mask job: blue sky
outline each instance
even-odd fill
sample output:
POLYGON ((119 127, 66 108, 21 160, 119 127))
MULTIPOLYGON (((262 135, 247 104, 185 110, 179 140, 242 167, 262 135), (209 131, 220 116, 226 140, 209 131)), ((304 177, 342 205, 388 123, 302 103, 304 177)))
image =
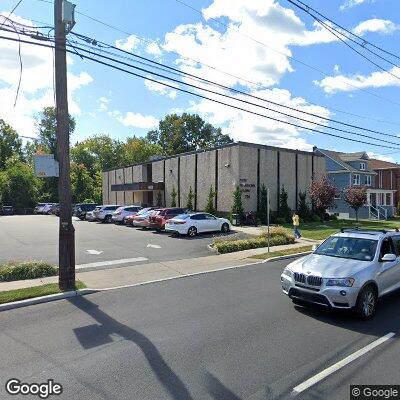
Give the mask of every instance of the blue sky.
MULTIPOLYGON (((314 24, 312 19, 285 0, 184 0, 188 4, 201 11, 201 15, 175 0, 116 0, 112 2, 88 0, 76 2, 76 10, 112 25, 125 33, 95 22, 80 14, 76 15, 77 23, 73 30, 175 67, 280 103, 328 117, 395 135, 400 134, 400 113, 399 80, 382 72, 351 51, 328 32, 314 24), (325 72, 326 76, 299 63, 295 59, 325 72), (346 113, 358 114, 367 118, 356 117, 346 113), (194 63, 187 59, 201 61, 194 63)), ((400 150, 390 149, 358 144, 287 126, 212 103, 159 85, 146 84, 142 80, 71 55, 69 59, 70 110, 78 122, 72 141, 77 141, 94 134, 105 133, 122 140, 134 134, 143 135, 171 110, 197 112, 210 122, 221 127, 235 139, 309 150, 314 145, 340 151, 365 151, 400 162, 400 150)), ((13 125, 21 135, 35 135, 34 117, 43 106, 53 104, 52 85, 52 52, 26 45, 22 47, 24 69, 17 107, 13 107, 15 90, 19 68, 17 45, 0 40, 0 116, 13 125)), ((306 0, 309 5, 377 45, 399 55, 400 7, 398 0, 333 0, 329 1, 306 0)), ((52 24, 52 5, 38 0, 24 0, 12 17, 18 21, 35 25, 32 20, 52 24)), ((0 13, 6 16, 15 4, 16 0, 1 0, 0 13)), ((382 139, 400 143, 400 139, 378 136, 382 139)), ((268 115, 279 117, 274 113, 263 112, 268 115)), ((392 73, 400 75, 400 68, 392 73)))

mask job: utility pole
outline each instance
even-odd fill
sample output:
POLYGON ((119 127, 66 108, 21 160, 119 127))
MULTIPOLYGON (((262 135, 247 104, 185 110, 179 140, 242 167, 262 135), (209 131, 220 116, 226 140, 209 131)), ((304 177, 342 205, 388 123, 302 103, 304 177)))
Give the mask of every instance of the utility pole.
POLYGON ((68 98, 67 89, 66 39, 66 26, 63 20, 63 0, 54 0, 54 19, 55 41, 55 86, 56 94, 57 142, 57 159, 59 163, 59 174, 58 185, 60 209, 59 224, 59 287, 61 291, 71 290, 75 289, 75 231, 72 222, 71 185, 70 176, 70 158, 68 98))

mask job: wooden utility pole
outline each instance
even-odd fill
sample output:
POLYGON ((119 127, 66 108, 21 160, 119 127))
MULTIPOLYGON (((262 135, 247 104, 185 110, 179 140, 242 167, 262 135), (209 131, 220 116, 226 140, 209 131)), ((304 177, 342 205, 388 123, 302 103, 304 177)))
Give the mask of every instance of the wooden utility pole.
POLYGON ((55 40, 56 44, 55 53, 55 81, 56 99, 57 137, 57 159, 59 163, 59 174, 58 185, 60 209, 59 226, 59 287, 61 291, 73 290, 75 287, 75 241, 74 228, 72 222, 71 185, 70 177, 69 126, 67 83, 66 42, 66 27, 62 15, 63 0, 54 0, 54 10, 55 40))

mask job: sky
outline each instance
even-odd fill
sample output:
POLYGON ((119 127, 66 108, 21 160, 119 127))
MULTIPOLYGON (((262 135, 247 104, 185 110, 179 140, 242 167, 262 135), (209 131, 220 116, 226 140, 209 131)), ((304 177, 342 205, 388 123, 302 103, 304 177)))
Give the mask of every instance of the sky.
MULTIPOLYGON (((186 112, 197 113, 234 139, 310 151, 313 146, 339 151, 367 151, 370 156, 400 163, 400 77, 400 68, 381 62, 391 74, 383 71, 355 53, 312 19, 309 15, 283 0, 183 0, 189 7, 178 0, 115 0, 111 3, 104 0, 75 0, 77 15, 73 32, 85 35, 178 69, 280 104, 318 115, 312 117, 292 111, 287 112, 309 119, 312 123, 303 122, 265 110, 268 104, 263 101, 224 91, 231 96, 253 102, 260 106, 244 104, 232 99, 222 100, 252 111, 300 125, 295 127, 212 102, 177 90, 187 88, 183 83, 173 83, 171 88, 117 71, 72 54, 68 55, 69 110, 76 120, 76 130, 71 139, 72 144, 95 134, 107 134, 116 139, 123 140, 134 135, 143 136, 158 125, 158 121, 171 112, 186 112), (368 138, 333 131, 317 125, 336 126, 322 118, 329 118, 392 135, 385 136, 340 126, 372 137, 368 138), (373 141, 377 146, 353 142, 305 130, 304 126, 363 141, 373 141)), ((14 103, 20 68, 17 43, 0 39, 0 117, 13 126, 23 136, 36 136, 35 118, 44 107, 54 105, 53 84, 53 55, 51 50, 25 44, 21 46, 23 70, 21 85, 16 105, 14 103)), ((304 0, 307 4, 368 41, 400 56, 400 2, 396 0, 304 0)), ((32 26, 53 25, 53 7, 48 0, 23 0, 12 16, 14 20, 32 26)), ((0 15, 8 16, 18 0, 0 0, 0 15)), ((185 77, 184 82, 194 84, 199 83, 185 77)), ((221 100, 220 96, 207 93, 209 97, 221 100)), ((71 33, 68 39, 75 40, 71 33)), ((197 89, 188 89, 201 94, 197 89)))

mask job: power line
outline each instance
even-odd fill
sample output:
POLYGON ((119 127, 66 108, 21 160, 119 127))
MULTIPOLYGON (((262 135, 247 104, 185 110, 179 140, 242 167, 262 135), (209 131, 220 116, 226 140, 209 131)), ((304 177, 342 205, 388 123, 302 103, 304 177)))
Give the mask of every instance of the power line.
MULTIPOLYGON (((345 140, 369 145, 377 147, 382 147, 392 149, 400 149, 399 147, 390 146, 368 142, 352 138, 345 137, 331 133, 321 131, 316 129, 303 126, 287 121, 285 121, 240 107, 215 99, 206 96, 202 94, 197 93, 181 88, 177 88, 169 83, 161 82, 146 76, 127 70, 116 65, 110 64, 86 55, 82 55, 82 57, 95 62, 140 78, 175 89, 188 94, 219 104, 248 113, 262 117, 280 123, 295 127, 299 129, 306 130, 317 133, 345 140)), ((55 47, 52 45, 49 46, 42 43, 21 40, 21 42, 48 48, 55 47)), ((18 39, 2 36, 0 36, 0 39, 15 41, 18 41, 18 39)), ((74 51, 66 49, 67 52, 74 53, 74 51)), ((120 61, 114 60, 115 63, 120 61)))
MULTIPOLYGON (((392 137, 400 140, 398 136, 389 134, 347 123, 313 113, 297 109, 293 107, 285 105, 254 95, 227 86, 198 76, 193 74, 188 73, 144 57, 105 43, 76 33, 73 34, 88 42, 99 44, 100 43, 108 47, 113 49, 140 59, 155 64, 157 67, 162 66, 162 70, 169 73, 168 69, 174 72, 172 73, 188 76, 196 80, 222 88, 229 91, 271 104, 294 111, 331 122, 377 134, 392 137)), ((273 110, 274 112, 281 113, 281 111, 273 110)), ((293 116, 291 117, 302 119, 297 117, 293 116)), ((150 66, 150 65, 145 63, 145 65, 150 66)), ((117 56, 112 53, 112 55, 117 56)))
MULTIPOLYGON (((16 4, 12 10, 9 14, 7 18, 6 16, 5 18, 9 19, 14 12, 19 6, 22 2, 22 0, 19 0, 16 4)), ((1 27, 3 26, 5 21, 3 21, 3 22, 0 26, 1 27)))
MULTIPOLYGON (((175 54, 179 57, 196 63, 225 75, 236 79, 242 82, 245 82, 253 86, 264 89, 264 87, 260 84, 247 79, 217 68, 213 66, 195 59, 185 56, 184 56, 177 52, 172 50, 171 52, 175 54)), ((153 41, 124 30, 86 14, 76 10, 76 13, 85 17, 95 22, 121 33, 128 35, 134 35, 144 42, 151 44, 153 41)), ((371 120, 376 122, 388 124, 395 126, 400 126, 400 124, 390 121, 379 119, 342 110, 332 107, 328 107, 333 111, 361 119, 371 120)), ((362 88, 356 88, 359 90, 369 94, 375 97, 393 104, 400 106, 400 104, 394 101, 362 88)), ((192 9, 198 13, 202 14, 200 11, 180 1, 180 3, 192 9)), ((48 4, 53 4, 53 2, 48 0, 36 0, 48 4)), ((322 106, 319 104, 309 102, 309 105, 322 106)), ((322 71, 318 71, 327 76, 329 76, 322 71)), ((352 85, 344 81, 346 85, 352 85)), ((214 20, 218 23, 220 21, 214 20)), ((286 56, 286 54, 282 53, 286 56)))
POLYGON ((398 65, 383 57, 371 50, 362 46, 362 45, 355 41, 336 29, 330 26, 314 15, 310 11, 303 7, 302 7, 291 0, 286 0, 291 4, 302 10, 309 15, 323 27, 353 51, 378 68, 383 71, 389 74, 395 78, 400 80, 400 77, 389 71, 368 57, 348 43, 339 35, 343 35, 346 39, 351 41, 362 47, 373 54, 377 57, 385 61, 398 68, 400 68, 398 65))

